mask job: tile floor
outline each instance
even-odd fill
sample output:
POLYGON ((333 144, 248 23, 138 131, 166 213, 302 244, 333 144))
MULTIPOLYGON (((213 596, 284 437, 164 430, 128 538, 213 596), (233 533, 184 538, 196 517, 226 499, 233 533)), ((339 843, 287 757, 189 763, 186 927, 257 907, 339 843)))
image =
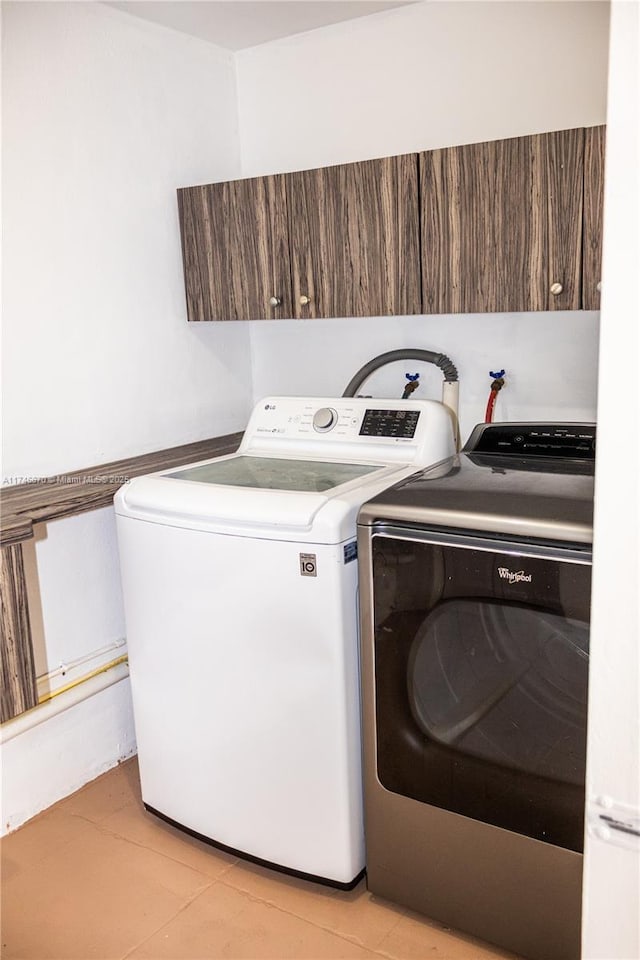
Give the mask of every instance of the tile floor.
POLYGON ((136 760, 129 760, 54 806, 2 841, 2 874, 1 955, 4 960, 73 960, 125 960, 142 960, 226 958, 233 960, 320 960, 324 958, 357 958, 361 960, 494 960, 513 956, 368 894, 364 882, 349 894, 287 877, 240 861, 182 834, 144 811, 140 798, 136 760))

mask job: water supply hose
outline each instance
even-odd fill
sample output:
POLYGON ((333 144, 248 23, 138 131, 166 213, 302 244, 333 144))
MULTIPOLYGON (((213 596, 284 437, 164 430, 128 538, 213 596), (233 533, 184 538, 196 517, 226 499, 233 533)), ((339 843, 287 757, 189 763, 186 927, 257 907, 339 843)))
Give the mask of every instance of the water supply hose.
POLYGON ((364 382, 370 375, 381 367, 393 362, 405 360, 416 360, 431 363, 437 366, 444 373, 444 379, 442 395, 442 403, 450 410, 456 447, 459 448, 459 436, 458 413, 459 401, 458 392, 459 388, 457 368, 447 355, 419 348, 405 348, 386 352, 377 356, 360 368, 348 384, 343 393, 343 397, 354 397, 364 382))
POLYGON ((505 383, 504 375, 506 371, 503 369, 496 372, 490 371, 492 382, 491 386, 485 414, 485 423, 491 423, 493 419, 494 408, 498 392, 504 387, 505 383))
POLYGON ((345 389, 343 395, 345 397, 354 397, 366 379, 379 368, 395 361, 408 360, 419 360, 434 364, 442 370, 445 382, 458 382, 458 371, 452 361, 444 354, 422 349, 407 348, 389 351, 374 358, 358 370, 345 389))

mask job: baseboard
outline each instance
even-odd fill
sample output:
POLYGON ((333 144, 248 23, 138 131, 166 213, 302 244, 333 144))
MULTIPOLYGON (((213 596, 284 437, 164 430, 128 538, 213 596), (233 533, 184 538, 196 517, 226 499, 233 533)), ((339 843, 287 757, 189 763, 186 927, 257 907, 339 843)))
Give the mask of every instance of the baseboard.
POLYGON ((2 745, 2 818, 0 836, 11 832, 48 807, 74 792, 137 751, 136 747, 129 678, 125 678, 97 692, 66 710, 18 734, 2 745))

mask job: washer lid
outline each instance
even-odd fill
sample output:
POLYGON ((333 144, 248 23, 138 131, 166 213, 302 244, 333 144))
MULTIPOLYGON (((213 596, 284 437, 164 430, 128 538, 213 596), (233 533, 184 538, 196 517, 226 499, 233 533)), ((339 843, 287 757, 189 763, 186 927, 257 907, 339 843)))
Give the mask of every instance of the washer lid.
POLYGON ((451 412, 435 401, 352 398, 267 397, 256 405, 237 454, 135 479, 121 487, 114 499, 117 514, 147 521, 235 535, 283 539, 289 536, 309 543, 312 536, 322 543, 336 543, 354 534, 357 511, 363 501, 413 468, 442 460, 455 449, 451 412))
POLYGON ((379 469, 379 465, 356 463, 303 460, 238 455, 229 459, 212 461, 201 465, 188 467, 163 475, 173 479, 207 484, 259 489, 312 492, 316 493, 329 490, 379 469))
POLYGON ((202 529, 216 530, 271 537, 288 530, 294 533, 315 529, 320 510, 337 537, 341 531, 343 519, 353 514, 352 523, 368 488, 372 494, 401 475, 399 466, 364 463, 337 463, 307 460, 301 461, 234 454, 175 471, 136 478, 121 487, 114 501, 117 514, 153 522, 202 529))

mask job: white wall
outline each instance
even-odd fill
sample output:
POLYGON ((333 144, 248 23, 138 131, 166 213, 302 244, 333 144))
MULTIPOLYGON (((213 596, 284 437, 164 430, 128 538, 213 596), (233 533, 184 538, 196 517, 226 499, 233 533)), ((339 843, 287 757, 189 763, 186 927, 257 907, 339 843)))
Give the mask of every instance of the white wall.
POLYGON ((41 694, 57 689, 126 653, 124 646, 126 634, 119 577, 119 562, 115 532, 115 516, 112 506, 87 513, 34 526, 34 539, 23 544, 25 568, 30 590, 29 598, 36 672, 39 677, 49 677, 41 686, 41 694))
MULTIPOLYGON (((346 162, 456 144, 604 123, 606 111, 608 4, 596 2, 451 2, 421 3, 243 51, 237 57, 242 170, 246 176, 346 162)), ((340 394, 358 367, 381 352, 401 347, 418 347, 448 353, 461 374, 461 437, 483 418, 490 385, 489 370, 507 369, 507 385, 496 406, 496 418, 595 419, 598 313, 440 316, 329 321, 251 323, 254 399, 270 393, 340 394)), ((365 393, 400 395, 408 365, 370 378, 365 393)), ((422 365, 424 388, 414 396, 440 397, 440 377, 422 365)))
MULTIPOLYGON (((491 382, 489 370, 506 369, 506 385, 497 398, 495 419, 516 420, 539 419, 593 420, 595 415, 598 338, 598 312, 575 312, 346 319, 302 321, 274 321, 252 323, 254 386, 256 399, 273 393, 340 396, 352 376, 367 361, 387 350, 409 347, 429 349, 447 354, 456 364, 460 379, 460 432, 463 442, 484 415, 491 382)), ((413 398, 441 399, 443 374, 433 365, 408 361, 394 363, 376 372, 366 381, 360 392, 379 397, 400 397, 406 381, 405 373, 420 373, 420 385, 413 398)))
MULTIPOLYGON (((95 3, 2 3, 3 183, 3 480, 53 474, 242 429, 252 400, 249 330, 241 324, 187 325, 175 187, 237 176, 240 170, 234 61, 227 51, 95 3)), ((66 662, 86 658, 86 663, 51 680, 53 688, 123 653, 124 629, 112 509, 38 527, 36 542, 26 547, 37 670, 46 674, 66 662)), ((3 785, 20 783, 29 795, 20 799, 18 787, 4 794, 6 822, 16 823, 77 787, 134 748, 133 728, 125 681, 102 692, 92 711, 83 704, 8 744, 3 785), (76 722, 94 742, 89 754, 66 743, 76 722), (30 780, 53 788, 27 790, 30 780)))
MULTIPOLYGON (((640 518, 639 478, 640 394, 638 383, 640 294, 638 272, 640 256, 640 5, 617 0, 612 5, 604 233, 602 320, 601 336, 598 456, 596 478, 587 785, 589 814, 611 813, 617 818, 640 820, 640 518), (624 806, 607 812, 594 801, 604 796, 624 806)), ((628 848, 611 844, 590 831, 586 841, 583 952, 584 960, 636 960, 640 955, 640 841, 618 833, 618 839, 628 840, 628 848)))
POLYGON ((242 51, 237 55, 242 167, 246 176, 315 167, 459 144, 602 123, 605 117, 608 16, 608 4, 589 0, 538 2, 485 2, 481 0, 434 0, 363 18, 242 51))
POLYGON ((4 370, 4 475, 49 475, 243 428, 247 417, 251 386, 247 329, 237 324, 187 325, 175 194, 176 186, 236 176, 240 167, 233 56, 215 47, 95 3, 3 3, 3 193, 4 289, 3 308, 4 370))

